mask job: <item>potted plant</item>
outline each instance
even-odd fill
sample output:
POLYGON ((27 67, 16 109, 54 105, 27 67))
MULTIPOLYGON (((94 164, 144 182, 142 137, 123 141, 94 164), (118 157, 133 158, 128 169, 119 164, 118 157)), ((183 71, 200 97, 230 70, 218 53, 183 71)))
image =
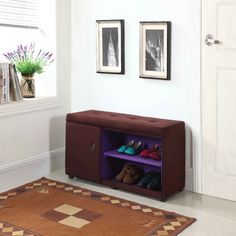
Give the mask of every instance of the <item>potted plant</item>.
POLYGON ((21 75, 22 79, 21 80, 21 88, 22 94, 24 98, 34 98, 35 96, 35 85, 34 74, 37 73, 41 74, 40 73, 44 72, 44 67, 47 66, 53 62, 52 56, 53 54, 48 51, 48 52, 44 51, 43 52, 41 48, 36 54, 35 51, 35 44, 31 43, 29 46, 25 46, 21 45, 17 46, 17 49, 12 52, 9 52, 5 54, 3 54, 9 61, 15 65, 16 69, 21 75))

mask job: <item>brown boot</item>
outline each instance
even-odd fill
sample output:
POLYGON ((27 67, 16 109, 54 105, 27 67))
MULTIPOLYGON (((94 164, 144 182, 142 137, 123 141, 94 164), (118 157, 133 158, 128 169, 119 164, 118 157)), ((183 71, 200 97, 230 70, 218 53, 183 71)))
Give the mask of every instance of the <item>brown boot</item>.
POLYGON ((133 174, 131 172, 127 172, 123 179, 123 183, 128 184, 133 184, 134 180, 133 179, 133 174))
POLYGON ((128 170, 130 165, 129 164, 125 164, 122 169, 121 171, 115 178, 117 181, 122 182, 124 177, 127 173, 127 169, 128 170))
POLYGON ((142 178, 144 173, 143 168, 132 165, 127 169, 127 172, 125 176, 123 178, 123 183, 128 184, 135 184, 142 178))

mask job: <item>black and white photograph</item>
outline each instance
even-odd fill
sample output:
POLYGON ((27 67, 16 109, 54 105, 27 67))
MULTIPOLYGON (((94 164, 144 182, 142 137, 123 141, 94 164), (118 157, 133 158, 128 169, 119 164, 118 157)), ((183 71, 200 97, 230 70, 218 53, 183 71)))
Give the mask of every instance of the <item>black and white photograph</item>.
POLYGON ((140 77, 144 78, 163 79, 170 80, 170 22, 140 22, 140 77))
POLYGON ((111 73, 124 74, 124 20, 97 20, 97 73, 111 73))

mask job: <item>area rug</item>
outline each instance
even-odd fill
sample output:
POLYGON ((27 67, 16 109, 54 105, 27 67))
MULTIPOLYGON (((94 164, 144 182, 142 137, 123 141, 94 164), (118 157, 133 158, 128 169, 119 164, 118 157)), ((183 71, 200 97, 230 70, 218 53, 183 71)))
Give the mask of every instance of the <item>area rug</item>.
POLYGON ((178 234, 195 221, 195 219, 174 213, 136 203, 97 192, 95 192, 75 186, 44 178, 40 179, 4 193, 0 194, 0 235, 7 236, 103 236, 158 236, 169 235, 173 236, 178 234))

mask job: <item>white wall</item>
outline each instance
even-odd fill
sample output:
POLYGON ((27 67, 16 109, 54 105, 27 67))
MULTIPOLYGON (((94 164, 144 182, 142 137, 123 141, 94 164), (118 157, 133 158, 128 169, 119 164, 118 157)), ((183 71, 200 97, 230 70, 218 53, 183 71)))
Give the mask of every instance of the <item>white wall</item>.
POLYGON ((70 2, 66 0, 57 0, 57 56, 56 60, 57 66, 58 96, 50 100, 28 101, 13 104, 1 105, 0 108, 0 187, 12 182, 17 185, 17 178, 20 182, 39 177, 48 173, 52 167, 49 159, 58 155, 63 158, 65 142, 65 114, 69 111, 70 101, 69 95, 70 85, 70 9, 70 2), (21 172, 12 170, 17 167, 21 168, 29 166, 29 168, 21 172), (10 175, 5 172, 12 171, 10 175), (32 164, 34 168, 29 169, 32 164), (21 112, 18 108, 22 107, 21 112), (10 180, 14 177, 15 181, 10 180))
POLYGON ((71 72, 72 78, 71 103, 73 111, 78 111, 86 109, 96 109, 136 114, 148 116, 182 120, 186 122, 186 136, 187 140, 186 145, 186 175, 187 179, 186 184, 188 189, 192 189, 193 183, 195 191, 200 191, 200 177, 192 179, 192 166, 194 166, 194 175, 197 176, 199 160, 197 158, 199 149, 198 145, 200 136, 200 0, 181 0, 177 1, 169 0, 139 0, 135 1, 119 0, 72 0, 72 13, 72 42, 72 63, 71 72), (171 77, 170 81, 153 80, 143 79, 139 78, 139 21, 172 21, 172 34, 171 77), (126 71, 125 75, 96 74, 96 20, 103 20, 105 19, 125 19, 125 67, 126 71))

